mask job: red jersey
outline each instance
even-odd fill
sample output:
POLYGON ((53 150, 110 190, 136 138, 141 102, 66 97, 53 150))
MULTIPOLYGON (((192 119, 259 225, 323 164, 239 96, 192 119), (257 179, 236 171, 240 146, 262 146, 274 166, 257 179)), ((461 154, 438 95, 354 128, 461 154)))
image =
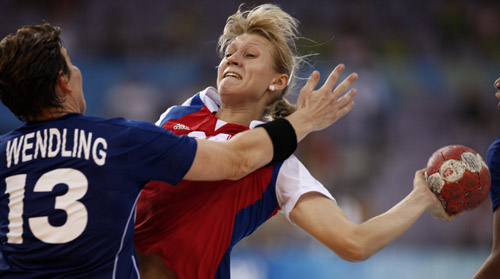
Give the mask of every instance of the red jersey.
MULTIPOLYGON (((230 254, 232 247, 244 237, 250 234, 268 219, 281 210, 286 217, 302 194, 312 191, 320 192, 332 199, 331 195, 318 181, 313 178, 305 168, 294 156, 282 162, 266 166, 237 181, 196 182, 190 181, 182 181, 175 187, 162 187, 163 182, 155 181, 150 183, 144 188, 138 201, 135 240, 137 250, 144 254, 157 253, 168 266, 181 278, 230 278, 230 254)), ((220 104, 219 96, 214 88, 208 88, 191 98, 181 106, 174 106, 164 113, 157 124, 179 135, 186 135, 214 140, 228 140, 235 134, 249 129, 249 127, 224 122, 216 118, 215 114, 220 104)), ((250 128, 258 125, 261 121, 252 121, 250 128)))

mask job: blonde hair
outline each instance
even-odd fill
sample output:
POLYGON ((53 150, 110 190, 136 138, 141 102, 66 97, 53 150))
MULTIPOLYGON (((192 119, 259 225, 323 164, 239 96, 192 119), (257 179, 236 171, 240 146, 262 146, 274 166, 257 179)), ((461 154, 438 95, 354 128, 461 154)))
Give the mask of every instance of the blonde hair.
POLYGON ((262 119, 274 119, 288 116, 296 110, 296 107, 288 102, 285 97, 289 89, 293 85, 296 69, 303 59, 296 54, 296 48, 295 41, 298 37, 298 30, 297 32, 298 21, 289 14, 283 11, 279 6, 272 4, 263 4, 251 10, 241 11, 242 5, 238 8, 237 12, 228 18, 223 32, 218 41, 218 54, 223 57, 226 49, 234 40, 237 37, 244 34, 253 34, 261 36, 270 41, 273 45, 275 50, 274 57, 275 63, 274 67, 278 73, 287 74, 289 77, 289 83, 267 106, 262 119))

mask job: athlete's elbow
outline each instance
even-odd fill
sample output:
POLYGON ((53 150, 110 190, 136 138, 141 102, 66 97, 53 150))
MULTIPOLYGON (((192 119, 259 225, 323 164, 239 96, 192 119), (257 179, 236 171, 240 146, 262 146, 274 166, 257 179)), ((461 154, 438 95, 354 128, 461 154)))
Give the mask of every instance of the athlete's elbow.
POLYGON ((235 172, 233 178, 230 180, 238 180, 246 176, 251 173, 254 169, 254 168, 251 164, 243 163, 241 164, 240 164, 235 172))
POLYGON ((238 180, 246 176, 252 172, 255 168, 250 159, 242 154, 240 154, 234 153, 234 162, 232 165, 232 173, 230 177, 227 179, 232 180, 238 180))
POLYGON ((362 251, 350 251, 347 253, 342 254, 344 255, 339 255, 341 258, 347 261, 352 262, 361 262, 366 260, 370 258, 367 254, 362 251))
POLYGON ((347 261, 352 262, 361 262, 366 260, 370 258, 370 256, 365 253, 364 253, 361 251, 357 251, 353 252, 348 255, 341 257, 342 258, 347 261))
POLYGON ((367 260, 371 257, 363 253, 354 253, 343 259, 345 260, 352 263, 362 262, 367 260))
POLYGON ((359 243, 353 240, 346 240, 343 244, 340 250, 341 251, 334 251, 336 252, 338 256, 347 261, 352 262, 359 262, 364 261, 368 259, 372 256, 372 254, 368 252, 368 249, 359 243))

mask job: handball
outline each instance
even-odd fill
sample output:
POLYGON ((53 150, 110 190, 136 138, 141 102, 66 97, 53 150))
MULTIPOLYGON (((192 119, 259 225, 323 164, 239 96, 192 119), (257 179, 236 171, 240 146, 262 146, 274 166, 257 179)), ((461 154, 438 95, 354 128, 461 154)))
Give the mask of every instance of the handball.
POLYGON ((481 204, 486 198, 490 189, 491 179, 489 170, 482 158, 476 151, 468 147, 460 145, 449 145, 441 148, 434 152, 429 159, 425 173, 425 177, 431 189, 441 201, 447 213, 451 215, 475 208, 481 204))

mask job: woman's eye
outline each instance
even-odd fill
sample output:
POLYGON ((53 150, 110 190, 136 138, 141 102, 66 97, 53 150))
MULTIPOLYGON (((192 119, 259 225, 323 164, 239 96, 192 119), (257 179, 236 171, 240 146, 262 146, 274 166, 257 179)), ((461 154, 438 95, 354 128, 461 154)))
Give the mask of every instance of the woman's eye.
POLYGON ((227 58, 228 58, 233 54, 229 53, 226 53, 224 57, 227 58))
POLYGON ((255 57, 255 55, 251 53, 249 53, 248 52, 247 57, 251 57, 251 58, 255 57))

